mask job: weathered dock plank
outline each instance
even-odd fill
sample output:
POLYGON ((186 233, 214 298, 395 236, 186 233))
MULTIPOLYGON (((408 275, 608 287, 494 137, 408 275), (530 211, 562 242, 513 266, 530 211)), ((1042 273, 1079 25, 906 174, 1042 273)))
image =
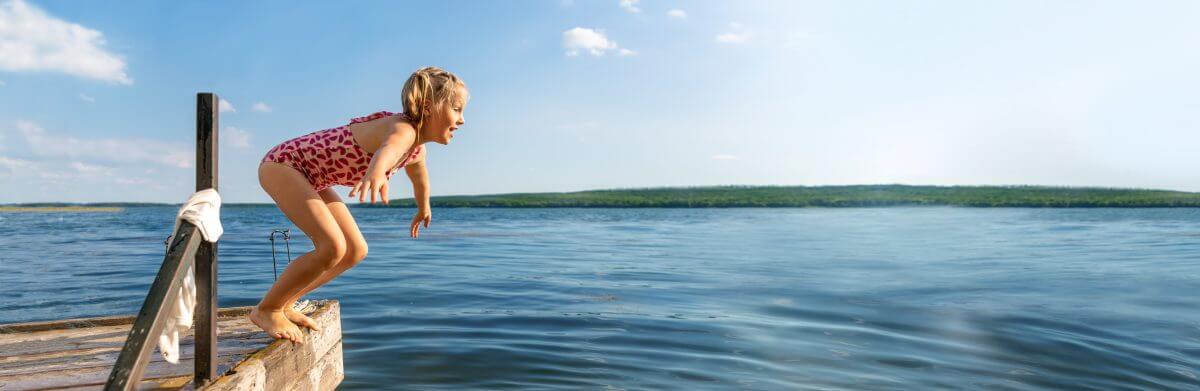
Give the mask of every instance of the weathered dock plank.
MULTIPOLYGON (((262 389, 296 389, 331 390, 343 379, 341 343, 340 309, 336 301, 314 302, 302 310, 319 324, 323 331, 307 333, 307 343, 301 345, 272 339, 245 318, 251 307, 226 308, 219 311, 217 325, 219 331, 217 367, 218 373, 226 374, 203 389, 223 390, 262 389)), ((47 389, 102 389, 130 330, 134 317, 123 316, 0 325, 0 391, 47 389)), ((157 352, 152 355, 139 389, 190 389, 195 362, 194 337, 190 334, 182 337, 180 362, 174 365, 165 362, 157 352)))

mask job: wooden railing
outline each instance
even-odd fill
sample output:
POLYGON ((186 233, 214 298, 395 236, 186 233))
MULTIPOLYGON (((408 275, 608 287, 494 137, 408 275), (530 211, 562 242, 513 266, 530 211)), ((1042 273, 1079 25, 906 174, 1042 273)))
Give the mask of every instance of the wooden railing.
MULTIPOLYGON (((194 315, 195 357, 194 388, 199 388, 216 379, 217 339, 216 321, 217 307, 217 243, 204 242, 197 226, 185 221, 180 223, 168 248, 164 260, 141 308, 105 386, 106 390, 136 390, 157 340, 165 325, 167 314, 163 309, 170 308, 177 301, 188 267, 195 266, 195 275, 197 302, 194 315)), ((199 93, 197 97, 196 160, 196 190, 217 189, 218 157, 218 97, 211 93, 199 93)))

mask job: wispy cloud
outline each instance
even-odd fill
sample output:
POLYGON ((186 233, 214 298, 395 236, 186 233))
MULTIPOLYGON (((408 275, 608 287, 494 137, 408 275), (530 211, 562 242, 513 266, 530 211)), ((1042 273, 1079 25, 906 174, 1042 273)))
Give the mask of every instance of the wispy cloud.
POLYGON ((130 175, 113 166, 72 161, 63 162, 56 160, 35 161, 4 156, 0 156, 0 180, 13 180, 19 183, 60 184, 58 185, 87 183, 92 184, 101 183, 107 185, 115 184, 122 185, 145 185, 154 183, 136 175, 130 175))
POLYGON ((236 112, 235 107, 228 101, 222 98, 218 103, 219 112, 236 112))
POLYGON ((118 177, 113 179, 115 183, 123 185, 146 185, 152 183, 148 180, 143 178, 118 177))
POLYGON ((225 130, 221 135, 222 139, 227 141, 231 147, 242 149, 247 148, 250 146, 251 133, 236 127, 229 126, 225 128, 225 130))
POLYGON ((13 158, 4 156, 0 156, 0 174, 6 171, 11 174, 13 172, 26 170, 34 166, 35 163, 31 161, 17 158, 13 158))
POLYGON ((640 13, 641 9, 636 6, 640 0, 620 0, 619 5, 622 8, 631 13, 640 13))
POLYGON ((56 18, 22 0, 12 0, 0 4, 0 70, 17 72, 22 71, 40 71, 61 72, 75 76, 127 85, 133 83, 126 70, 126 64, 121 57, 104 49, 106 42, 100 31, 56 18))
POLYGON ((112 172, 112 168, 100 165, 89 164, 81 162, 71 162, 70 166, 78 172, 82 174, 106 174, 112 172))
POLYGON ((607 52, 616 50, 619 55, 624 56, 636 54, 637 53, 629 49, 619 48, 617 43, 608 39, 605 35, 603 30, 596 30, 580 27, 576 27, 563 33, 563 43, 567 56, 577 56, 582 52, 586 52, 594 56, 602 56, 607 52))
POLYGON ((257 102, 252 106, 252 110, 258 112, 264 112, 264 113, 273 111, 272 110, 272 108, 268 105, 262 102, 257 102))
POLYGON ((16 134, 27 143, 24 151, 38 158, 83 160, 99 162, 153 163, 176 168, 191 168, 194 153, 181 146, 152 140, 138 139, 121 139, 107 138, 83 139, 65 135, 51 134, 31 121, 16 121, 16 134))
POLYGON ((89 102, 95 102, 95 98, 92 97, 84 93, 80 93, 79 96, 80 99, 89 102))
POLYGON ((687 18, 687 15, 685 11, 681 9, 672 9, 668 11, 667 11, 666 15, 669 17, 673 18, 682 19, 687 18))
POLYGON ((725 154, 718 154, 711 156, 711 159, 716 160, 737 160, 737 158, 735 155, 725 154))
POLYGON ((735 22, 729 24, 732 31, 720 34, 715 37, 714 41, 718 43, 737 44, 745 43, 753 36, 752 32, 745 29, 741 24, 735 22))

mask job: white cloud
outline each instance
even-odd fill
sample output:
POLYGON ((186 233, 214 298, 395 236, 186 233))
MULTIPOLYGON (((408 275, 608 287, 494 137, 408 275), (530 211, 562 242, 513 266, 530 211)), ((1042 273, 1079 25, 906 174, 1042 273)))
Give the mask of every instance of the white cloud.
POLYGON ((252 110, 254 111, 261 112, 271 112, 272 108, 268 105, 262 102, 257 102, 252 106, 252 110))
POLYGON ((80 162, 72 162, 71 167, 81 174, 102 174, 111 172, 112 168, 108 167, 97 165, 88 164, 80 162))
POLYGON ((92 97, 84 93, 80 93, 79 96, 80 99, 89 102, 95 102, 95 98, 92 97))
MULTIPOLYGON (((9 183, 37 183, 41 185, 53 184, 62 185, 72 184, 90 186, 101 184, 107 187, 114 183, 121 185, 142 185, 153 184, 149 180, 137 177, 130 177, 123 174, 116 167, 72 161, 68 163, 55 160, 36 161, 0 156, 0 180, 13 180, 9 183)), ((62 189, 51 188, 50 192, 60 196, 62 189)), ((93 194, 99 191, 94 191, 87 194, 93 194)))
POLYGON ((219 112, 236 112, 236 110, 232 104, 228 101, 223 98, 219 100, 219 112))
POLYGON ((10 173, 20 170, 26 170, 29 168, 34 166, 34 162, 22 159, 0 156, 0 167, 10 173))
POLYGON ((747 42, 752 37, 753 33, 744 29, 741 24, 735 22, 730 24, 730 26, 733 31, 720 34, 715 37, 714 42, 721 43, 738 44, 747 42))
POLYGON ((55 181, 79 174, 74 170, 59 170, 49 169, 46 164, 40 162, 18 158, 4 156, 0 156, 0 179, 21 178, 32 178, 38 180, 44 180, 55 181))
POLYGON ((104 49, 105 41, 102 32, 56 18, 21 0, 13 0, 0 4, 0 70, 16 72, 21 71, 48 71, 61 72, 81 77, 123 84, 132 84, 133 80, 128 76, 124 59, 104 49))
POLYGON ((642 11, 637 6, 640 0, 620 0, 619 4, 621 8, 622 8, 631 13, 639 13, 642 11))
POLYGON ((120 177, 113 179, 117 184, 128 185, 144 185, 152 183, 144 178, 135 178, 120 177))
POLYGON ((17 134, 28 144, 24 150, 34 156, 52 159, 60 159, 64 158, 94 161, 138 163, 153 163, 176 168, 190 168, 195 157, 193 151, 177 145, 157 141, 140 139, 82 139, 70 136, 50 134, 31 121, 16 121, 17 134))
POLYGON ((594 30, 580 27, 576 27, 563 33, 563 43, 567 56, 577 56, 584 51, 594 56, 603 56, 607 51, 617 50, 619 55, 625 56, 637 53, 627 49, 622 49, 618 47, 617 43, 610 40, 605 36, 603 30, 594 30))
POLYGON ((250 145, 251 134, 248 132, 238 128, 230 126, 228 126, 220 136, 223 140, 228 140, 230 146, 242 149, 249 147, 250 145))
POLYGON ((685 11, 681 9, 672 9, 666 12, 668 17, 683 19, 687 17, 687 15, 685 11))
POLYGON ((735 160, 738 158, 734 155, 724 154, 717 154, 710 157, 714 160, 735 160))

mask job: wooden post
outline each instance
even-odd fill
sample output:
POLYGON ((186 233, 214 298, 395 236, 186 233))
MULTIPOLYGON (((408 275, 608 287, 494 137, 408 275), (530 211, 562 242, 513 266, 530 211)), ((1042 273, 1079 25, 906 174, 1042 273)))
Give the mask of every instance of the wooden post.
MULTIPOLYGON (((217 243, 202 242, 197 250, 195 262, 195 269, 197 304, 194 315, 195 323, 195 360, 194 387, 198 388, 207 384, 217 378, 217 335, 216 322, 218 306, 217 293, 218 248, 217 243)), ((219 99, 214 93, 198 93, 197 98, 196 161, 196 191, 212 188, 217 191, 218 181, 218 127, 219 99)))

